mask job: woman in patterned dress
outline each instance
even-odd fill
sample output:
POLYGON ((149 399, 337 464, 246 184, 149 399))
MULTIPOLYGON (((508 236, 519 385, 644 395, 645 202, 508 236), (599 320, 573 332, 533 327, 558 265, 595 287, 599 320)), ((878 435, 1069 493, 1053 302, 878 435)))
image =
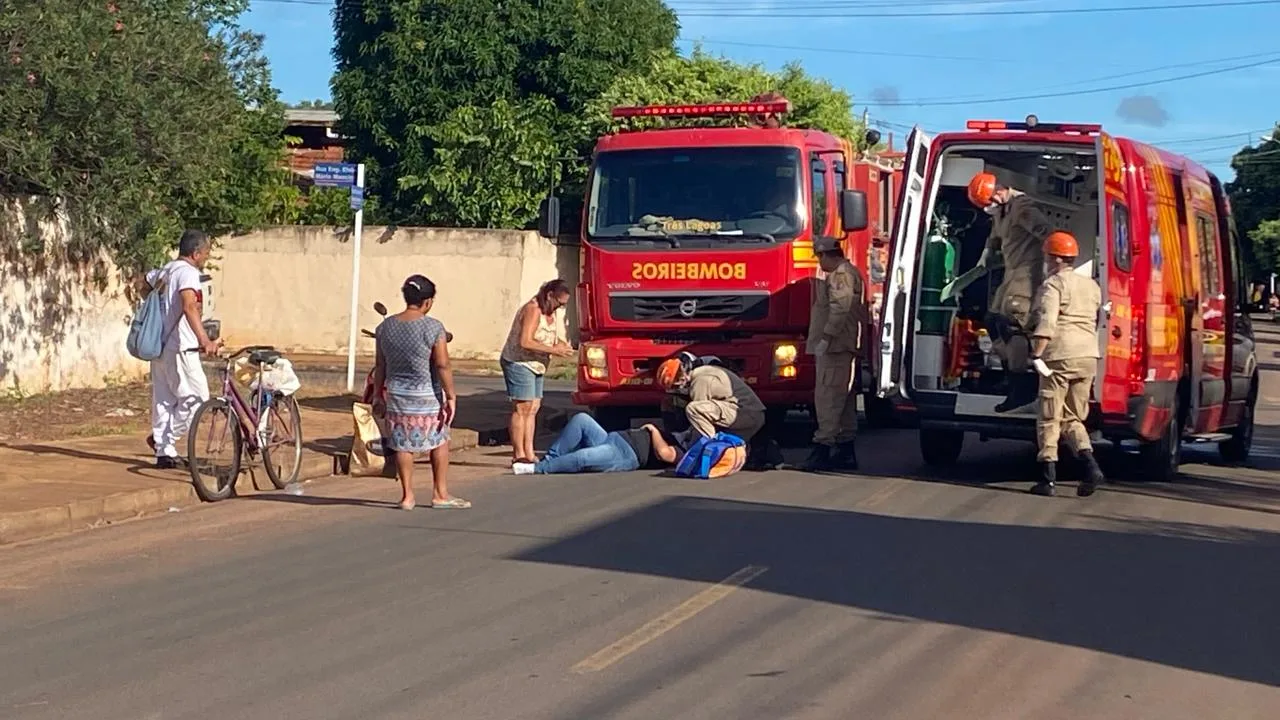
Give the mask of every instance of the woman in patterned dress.
POLYGON ((456 412, 456 401, 447 345, 447 333, 439 320, 428 316, 436 294, 435 284, 423 275, 413 275, 405 281, 402 291, 406 306, 404 311, 386 318, 377 328, 374 387, 386 387, 385 401, 375 400, 375 414, 386 418, 384 448, 394 452, 397 472, 402 485, 401 509, 412 510, 416 504, 413 483, 414 457, 429 452, 433 478, 432 509, 463 509, 472 506, 468 501, 450 495, 447 486, 449 458, 449 428, 456 412))

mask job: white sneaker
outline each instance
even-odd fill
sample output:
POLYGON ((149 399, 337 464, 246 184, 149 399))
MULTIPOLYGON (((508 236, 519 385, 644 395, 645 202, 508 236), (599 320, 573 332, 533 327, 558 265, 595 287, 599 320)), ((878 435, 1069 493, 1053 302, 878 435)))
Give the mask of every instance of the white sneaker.
POLYGON ((535 468, 535 464, 531 463, 514 463, 512 466, 512 470, 515 475, 529 475, 534 474, 535 468))

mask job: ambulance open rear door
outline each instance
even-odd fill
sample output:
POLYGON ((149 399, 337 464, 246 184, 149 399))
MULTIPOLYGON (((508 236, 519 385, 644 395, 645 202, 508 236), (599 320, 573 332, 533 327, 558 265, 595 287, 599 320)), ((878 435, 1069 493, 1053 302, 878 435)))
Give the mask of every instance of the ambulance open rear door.
POLYGON ((908 398, 906 379, 911 375, 906 368, 908 333, 915 321, 915 289, 920 243, 924 232, 923 223, 927 215, 926 175, 929 165, 930 139, 916 126, 908 137, 903 174, 903 191, 891 242, 889 265, 884 296, 878 376, 878 394, 881 398, 896 395, 908 398))

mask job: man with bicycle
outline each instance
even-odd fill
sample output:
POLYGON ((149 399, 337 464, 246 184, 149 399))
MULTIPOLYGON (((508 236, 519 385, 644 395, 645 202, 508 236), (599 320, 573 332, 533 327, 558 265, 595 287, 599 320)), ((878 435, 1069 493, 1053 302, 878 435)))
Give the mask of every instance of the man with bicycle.
POLYGON ((187 432, 195 409, 210 396, 200 353, 215 354, 221 345, 208 337, 202 322, 203 302, 201 272, 211 253, 212 241, 205 233, 197 230, 186 230, 181 237, 178 258, 146 275, 148 289, 166 293, 165 339, 161 356, 151 362, 152 400, 152 433, 147 443, 155 452, 157 469, 174 469, 180 467, 177 441, 187 432))

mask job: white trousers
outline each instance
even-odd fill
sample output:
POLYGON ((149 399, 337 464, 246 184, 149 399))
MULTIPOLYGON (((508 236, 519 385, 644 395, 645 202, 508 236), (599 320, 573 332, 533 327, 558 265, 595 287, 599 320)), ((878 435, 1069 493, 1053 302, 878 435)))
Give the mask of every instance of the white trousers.
POLYGON ((200 404, 210 397, 207 380, 199 354, 193 352, 187 353, 166 349, 161 357, 151 362, 152 402, 152 436, 157 457, 179 457, 177 442, 188 431, 193 414, 200 404))

